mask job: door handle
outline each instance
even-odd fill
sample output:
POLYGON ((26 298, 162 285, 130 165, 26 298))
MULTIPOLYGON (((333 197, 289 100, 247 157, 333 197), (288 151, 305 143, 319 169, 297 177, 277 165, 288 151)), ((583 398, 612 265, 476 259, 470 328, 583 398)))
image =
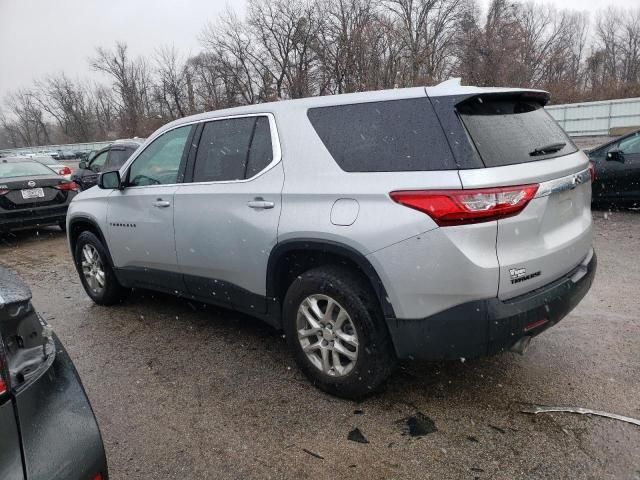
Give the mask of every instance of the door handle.
POLYGON ((153 206, 159 208, 166 208, 170 206, 170 202, 169 201, 165 201, 160 198, 159 198, 154 202, 152 204, 153 206))
POLYGON ((274 208, 275 204, 276 203, 269 201, 265 201, 262 197, 258 197, 253 200, 249 201, 247 205, 251 208, 256 209, 270 209, 274 208))

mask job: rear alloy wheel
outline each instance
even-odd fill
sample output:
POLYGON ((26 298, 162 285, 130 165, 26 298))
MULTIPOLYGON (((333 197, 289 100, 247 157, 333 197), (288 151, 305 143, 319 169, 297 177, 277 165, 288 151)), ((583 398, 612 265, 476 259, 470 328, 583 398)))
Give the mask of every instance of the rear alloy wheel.
POLYGON ((79 236, 76 242, 74 253, 75 262, 81 281, 86 292, 95 303, 102 305, 111 305, 120 302, 129 291, 121 286, 109 262, 107 251, 95 234, 84 230, 79 236))
POLYGON ((329 265, 310 270, 297 277, 287 291, 283 307, 283 323, 288 343, 300 368, 315 385, 328 393, 347 398, 360 398, 375 391, 394 369, 396 362, 395 355, 379 304, 366 279, 346 267, 329 265))
POLYGON ((318 369, 325 374, 331 376, 346 376, 354 369, 358 355, 358 337, 352 321, 347 311, 337 302, 329 296, 316 294, 308 296, 300 305, 297 318, 298 340, 309 361, 318 369))

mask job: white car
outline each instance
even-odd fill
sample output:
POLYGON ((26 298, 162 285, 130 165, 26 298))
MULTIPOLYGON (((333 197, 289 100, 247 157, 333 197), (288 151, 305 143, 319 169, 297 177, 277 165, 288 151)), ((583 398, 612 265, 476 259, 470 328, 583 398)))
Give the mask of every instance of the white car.
POLYGON ((54 159, 49 156, 35 156, 31 158, 31 159, 45 165, 67 180, 71 180, 72 169, 68 166, 63 164, 58 160, 54 159))

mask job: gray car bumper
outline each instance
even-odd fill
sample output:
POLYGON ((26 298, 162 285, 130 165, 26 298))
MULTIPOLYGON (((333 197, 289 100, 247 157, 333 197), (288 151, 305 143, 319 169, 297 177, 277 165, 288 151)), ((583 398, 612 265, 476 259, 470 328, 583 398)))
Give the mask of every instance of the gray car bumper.
POLYGON ((460 305, 423 319, 392 319, 387 321, 398 358, 409 359, 438 360, 481 357, 507 350, 524 337, 537 335, 562 319, 576 306, 589 290, 596 272, 597 260, 594 252, 589 260, 561 278, 545 286, 521 296, 505 301, 494 298, 475 301, 460 305))

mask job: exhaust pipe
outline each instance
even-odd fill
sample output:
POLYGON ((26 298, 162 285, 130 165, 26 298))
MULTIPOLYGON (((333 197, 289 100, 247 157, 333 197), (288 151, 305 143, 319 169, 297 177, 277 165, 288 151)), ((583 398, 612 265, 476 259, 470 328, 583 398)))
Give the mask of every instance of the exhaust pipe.
POLYGON ((528 347, 533 337, 529 336, 524 336, 515 343, 510 349, 511 352, 518 353, 518 354, 523 355, 525 351, 528 347))

